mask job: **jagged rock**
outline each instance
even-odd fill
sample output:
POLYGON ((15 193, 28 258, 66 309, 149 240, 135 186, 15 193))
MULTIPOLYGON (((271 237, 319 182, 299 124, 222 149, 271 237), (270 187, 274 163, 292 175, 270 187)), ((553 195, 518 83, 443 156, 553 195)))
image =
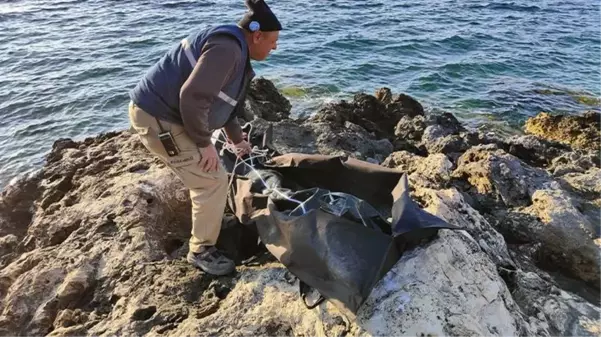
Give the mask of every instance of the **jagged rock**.
POLYGON ((27 252, 0 271, 0 290, 3 300, 0 306, 0 328, 17 334, 45 334, 49 332, 59 310, 75 307, 82 308, 99 305, 98 301, 94 302, 92 294, 100 287, 108 287, 132 265, 166 256, 164 248, 170 240, 187 238, 189 231, 186 221, 189 211, 187 193, 177 179, 138 146, 139 141, 127 132, 109 137, 104 136, 88 142, 88 147, 81 150, 66 148, 62 150, 62 160, 48 165, 40 172, 44 178, 40 183, 40 199, 58 189, 71 201, 67 203, 56 199, 45 208, 38 201, 34 217, 20 246, 27 252), (98 164, 106 157, 119 157, 111 166, 98 170, 98 164), (148 169, 144 171, 130 172, 128 168, 134 163, 146 162, 148 169), (60 183, 67 175, 72 183, 68 190, 63 190, 60 183), (117 240, 125 233, 124 240, 117 240), (146 254, 140 252, 146 249, 146 254))
POLYGON ((507 152, 519 158, 528 164, 539 167, 544 166, 548 166, 553 160, 555 158, 566 152, 571 150, 571 148, 556 142, 546 140, 530 135, 523 136, 513 136, 507 139, 505 149, 507 152))
POLYGON ((350 122, 361 126, 371 133, 373 133, 379 138, 392 138, 394 131, 393 127, 404 116, 412 116, 423 115, 423 109, 419 103, 412 98, 406 95, 400 95, 394 98, 391 103, 385 104, 380 100, 374 96, 362 93, 355 94, 351 102, 344 101, 329 104, 322 108, 313 116, 309 120, 316 123, 330 123, 336 126, 343 126, 345 122, 350 122))
POLYGON ((390 115, 395 115, 398 117, 406 115, 410 117, 415 117, 420 115, 424 115, 424 110, 421 104, 416 100, 410 96, 405 94, 400 94, 393 97, 391 103, 386 103, 386 109, 390 115))
POLYGON ((510 256, 503 236, 499 233, 489 224, 487 220, 468 204, 458 190, 454 188, 439 190, 419 187, 412 195, 423 204, 426 210, 432 210, 433 214, 438 215, 452 224, 464 229, 473 237, 480 247, 496 265, 504 267, 514 268, 514 264, 510 256))
POLYGON ((381 165, 385 167, 392 168, 396 168, 400 170, 409 174, 414 172, 417 168, 418 161, 422 160, 424 158, 414 154, 407 151, 395 151, 388 156, 381 165))
POLYGON ((597 112, 589 111, 580 116, 575 116, 553 115, 543 112, 534 117, 527 120, 525 126, 526 132, 550 140, 554 140, 566 144, 570 144, 573 148, 588 149, 599 151, 601 138, 601 125, 600 114, 597 112))
POLYGON ((384 87, 376 90, 375 95, 376 99, 386 106, 385 107, 389 114, 394 113, 400 116, 406 115, 412 118, 419 115, 424 115, 424 110, 422 106, 418 101, 411 97, 405 94, 401 94, 394 96, 389 88, 384 87))
POLYGON ((466 189, 482 207, 512 206, 526 206, 531 204, 531 196, 536 190, 559 185, 550 178, 549 174, 540 169, 530 167, 515 157, 496 147, 496 144, 474 146, 458 159, 457 169, 453 173, 453 177, 469 183, 466 189))
POLYGON ((554 176, 559 177, 568 173, 583 173, 593 167, 599 167, 599 154, 590 152, 586 153, 579 151, 570 152, 564 153, 553 159, 552 158, 551 164, 548 169, 554 176))
POLYGON ((402 142, 401 146, 396 146, 394 150, 404 149, 406 148, 414 153, 426 152, 427 153, 461 153, 470 148, 460 134, 466 131, 465 129, 453 115, 449 113, 444 113, 439 115, 430 115, 426 117, 419 115, 415 117, 403 116, 396 125, 395 130, 396 141, 402 142), (403 144, 408 142, 408 145, 416 148, 418 150, 414 150, 403 144))
POLYGON ((440 188, 444 188, 451 177, 453 165, 445 155, 441 154, 434 154, 427 157, 421 157, 405 151, 400 151, 392 153, 389 157, 387 157, 381 165, 386 167, 398 169, 408 174, 411 185, 416 185, 424 187, 440 188))
POLYGON ((524 313, 530 317, 529 322, 533 333, 537 335, 558 336, 599 336, 599 319, 601 312, 598 308, 576 295, 566 292, 532 272, 517 271, 514 278, 515 282, 512 293, 513 297, 524 313))
MULTIPOLYGON (((360 126, 346 121, 341 128, 325 122, 306 121, 301 124, 291 120, 285 120, 273 124, 273 145, 280 153, 290 153, 294 152, 307 153, 318 153, 326 155, 347 155, 364 160, 371 158, 380 163, 393 151, 393 146, 388 139, 377 139, 360 126)), ((257 118, 252 123, 257 135, 262 134, 269 124, 257 118)))
POLYGON ((496 146, 501 149, 505 149, 507 145, 504 138, 493 132, 488 132, 484 133, 480 132, 469 132, 467 131, 462 133, 462 137, 468 145, 472 146, 483 145, 487 145, 491 144, 496 146))
POLYGON ((572 198, 565 191, 545 189, 536 191, 532 197, 533 205, 523 211, 536 217, 545 225, 539 227, 543 230, 539 232, 537 241, 543 243, 541 249, 546 261, 551 265, 555 266, 573 276, 586 282, 598 288, 600 280, 599 276, 601 259, 600 255, 599 224, 592 224, 579 210, 574 207, 572 198))
POLYGON ((393 95, 390 89, 391 88, 384 88, 386 87, 376 90, 375 95, 376 99, 377 99, 384 104, 389 104, 391 103, 393 99, 393 95))
POLYGON ((25 235, 28 226, 31 221, 33 214, 32 210, 34 202, 39 195, 38 184, 41 178, 39 174, 35 174, 31 176, 24 176, 7 185, 0 195, 0 236, 15 235, 17 239, 21 239, 25 235))
POLYGON ((377 336, 391 335, 400 336, 464 336, 468 335, 489 336, 505 336, 530 335, 528 328, 502 279, 498 274, 495 266, 481 250, 476 242, 469 234, 442 230, 436 239, 430 243, 405 254, 391 271, 376 286, 359 315, 359 322, 370 335, 377 336))
POLYGON ((374 158, 378 163, 383 161, 393 150, 393 146, 388 139, 383 139, 377 140, 363 129, 347 121, 343 129, 333 129, 328 123, 311 123, 305 126, 315 131, 318 150, 322 154, 331 155, 345 153, 359 159, 365 160, 368 158, 374 158))
POLYGON ((463 138, 458 135, 449 135, 435 139, 431 142, 425 142, 425 146, 429 154, 430 153, 458 154, 457 157, 464 152, 469 149, 469 145, 465 142, 463 138))
POLYGON ((543 224, 534 216, 530 214, 520 212, 515 209, 500 209, 484 215, 495 229, 501 233, 508 244, 525 244, 536 243, 540 241, 543 224))
POLYGON ((414 196, 424 205, 426 210, 444 219, 450 223, 466 229, 466 231, 439 231, 438 237, 428 244, 406 253, 392 270, 375 288, 360 315, 360 321, 363 327, 373 335, 492 335, 530 335, 530 330, 497 270, 500 266, 513 269, 513 264, 502 236, 493 229, 483 217, 467 204, 456 189, 436 190, 415 186, 414 196))
POLYGON ((395 130, 395 136, 403 140, 407 140, 420 141, 424 132, 427 127, 425 117, 421 116, 417 116, 413 118, 408 116, 403 116, 396 125, 395 130))
POLYGON ((456 118, 453 114, 449 113, 441 113, 443 114, 429 115, 429 125, 438 125, 442 127, 442 130, 439 136, 443 136, 457 134, 467 131, 456 118))
POLYGON ((588 219, 590 223, 596 226, 596 234, 598 238, 601 231, 598 227, 601 225, 601 169, 594 167, 583 173, 568 173, 557 179, 564 189, 572 193, 572 200, 575 207, 588 219))
POLYGON ((560 184, 542 170, 529 167, 518 159, 488 145, 475 147, 466 152, 459 160, 458 168, 453 172, 453 177, 467 180, 470 186, 466 190, 484 209, 494 213, 494 209, 503 209, 504 205, 511 207, 526 207, 521 211, 532 216, 540 221, 530 219, 510 217, 505 220, 510 222, 502 225, 506 233, 513 233, 513 240, 543 243, 541 249, 548 252, 545 259, 551 263, 562 264, 563 270, 592 284, 598 283, 599 263, 599 251, 594 242, 598 235, 599 230, 573 205, 574 202, 569 194, 560 189, 560 184), (516 230, 516 226, 523 227, 516 230))
POLYGON ((19 240, 17 236, 12 234, 9 234, 2 237, 0 237, 0 256, 3 256, 12 252, 17 245, 19 240))
POLYGON ((411 141, 409 141, 402 139, 398 138, 392 141, 394 151, 408 151, 408 152, 422 156, 427 156, 427 150, 424 148, 419 148, 414 145, 411 141))
POLYGON ((566 192, 557 190, 539 190, 533 194, 534 204, 529 207, 494 211, 487 219, 491 220, 494 227, 498 229, 509 243, 522 245, 527 244, 536 244, 535 248, 529 253, 537 265, 545 269, 559 271, 571 277, 585 281, 592 287, 598 288, 599 278, 599 223, 593 223, 573 206, 573 202, 566 192))
POLYGON ((273 123, 256 117, 251 123, 253 130, 251 136, 254 143, 261 143, 263 134, 271 124, 273 127, 273 145, 280 153, 306 153, 310 154, 319 153, 316 136, 312 129, 306 127, 301 123, 289 119, 273 123))
POLYGON ((53 325, 56 329, 60 327, 65 328, 86 323, 87 319, 87 314, 78 309, 73 310, 69 309, 64 309, 58 313, 53 325))
POLYGON ((562 290, 534 274, 517 269, 509 254, 503 238, 492 226, 464 201, 459 192, 453 189, 438 191, 417 187, 415 194, 430 212, 466 229, 469 234, 444 230, 430 243, 405 254, 396 266, 375 288, 361 313, 360 320, 363 327, 373 335, 514 335, 582 335, 587 336, 598 335, 600 309, 577 296, 562 290))
POLYGON ((8 234, 0 238, 0 268, 5 266, 13 259, 19 254, 18 246, 19 244, 19 239, 16 235, 12 234, 8 234))
POLYGON ((601 198, 601 169, 594 167, 583 173, 569 173, 564 175, 558 179, 561 184, 562 182, 562 187, 569 189, 572 192, 588 200, 595 200, 601 198))
POLYGON ((271 121, 280 121, 289 117, 291 109, 291 103, 280 93, 272 82, 261 77, 252 80, 245 104, 245 119, 248 121, 252 121, 256 117, 271 121))
POLYGON ((77 148, 79 145, 70 139, 64 138, 56 140, 54 143, 51 150, 46 159, 48 163, 56 162, 62 159, 63 150, 77 148))
POLYGON ((432 125, 429 125, 424 131, 421 138, 422 142, 427 144, 445 136, 452 134, 448 132, 451 130, 445 129, 442 125, 436 124, 432 125))

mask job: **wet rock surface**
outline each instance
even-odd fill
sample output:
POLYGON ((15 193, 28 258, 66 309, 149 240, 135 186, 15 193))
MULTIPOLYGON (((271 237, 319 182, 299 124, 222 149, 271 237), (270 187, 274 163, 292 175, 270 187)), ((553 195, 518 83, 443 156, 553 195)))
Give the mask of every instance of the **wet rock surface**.
POLYGON ((212 278, 185 262, 190 229, 190 202, 187 190, 161 162, 151 157, 135 136, 126 132, 112 132, 78 142, 66 139, 57 141, 42 170, 33 176, 18 179, 0 194, 0 335, 100 336, 109 335, 281 335, 360 336, 393 335, 598 336, 600 324, 599 283, 599 220, 601 181, 598 154, 585 142, 595 134, 589 125, 562 118, 561 125, 581 125, 582 131, 572 129, 571 134, 585 134, 569 141, 535 135, 505 137, 468 130, 451 114, 429 115, 414 98, 382 88, 373 95, 358 94, 350 101, 329 104, 307 120, 290 119, 290 105, 269 80, 254 80, 246 107, 246 118, 253 126, 252 137, 260 137, 270 124, 273 128, 273 145, 282 153, 296 152, 349 155, 408 173, 412 197, 426 210, 463 229, 455 231, 445 230, 408 251, 379 283, 355 318, 346 317, 327 301, 315 310, 307 310, 298 295, 298 280, 263 249, 242 249, 244 234, 226 219, 219 244, 237 259, 236 274, 212 278))

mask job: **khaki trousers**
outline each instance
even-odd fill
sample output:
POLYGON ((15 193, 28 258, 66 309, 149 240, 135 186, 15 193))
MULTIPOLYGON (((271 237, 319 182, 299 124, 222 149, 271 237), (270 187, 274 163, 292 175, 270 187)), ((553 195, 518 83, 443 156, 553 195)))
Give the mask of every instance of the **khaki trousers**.
POLYGON ((182 126, 164 121, 160 121, 164 131, 170 131, 180 151, 179 156, 169 157, 158 137, 160 129, 156 119, 134 104, 130 102, 129 111, 130 123, 140 137, 143 144, 148 150, 162 160, 181 180, 190 191, 190 195, 192 206, 192 227, 190 243, 190 251, 197 253, 201 251, 203 246, 212 246, 216 244, 221 229, 227 194, 227 174, 220 163, 217 172, 206 173, 200 168, 199 164, 201 157, 197 146, 189 137, 182 126))

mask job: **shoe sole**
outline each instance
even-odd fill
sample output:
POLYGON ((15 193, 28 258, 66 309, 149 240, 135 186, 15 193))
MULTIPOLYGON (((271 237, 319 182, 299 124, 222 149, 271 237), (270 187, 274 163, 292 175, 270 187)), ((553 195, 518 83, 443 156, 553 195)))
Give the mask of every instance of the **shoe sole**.
POLYGON ((210 267, 203 266, 199 264, 195 261, 193 260, 187 259, 187 262, 191 264, 195 267, 209 274, 217 276, 224 276, 233 273, 235 270, 235 266, 222 270, 214 269, 210 267))

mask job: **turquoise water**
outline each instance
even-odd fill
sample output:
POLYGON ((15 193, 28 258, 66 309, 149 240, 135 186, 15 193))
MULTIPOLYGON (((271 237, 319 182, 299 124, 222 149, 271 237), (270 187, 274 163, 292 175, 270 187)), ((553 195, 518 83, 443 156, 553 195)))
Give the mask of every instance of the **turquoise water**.
MULTIPOLYGON (((311 113, 326 101, 348 97, 354 91, 372 92, 382 86, 417 97, 428 109, 451 111, 473 127, 518 127, 524 119, 542 110, 574 114, 589 109, 599 110, 600 82, 600 26, 599 1, 583 0, 498 1, 476 0, 353 1, 345 0, 302 2, 287 0, 271 0, 270 4, 287 29, 282 32, 278 50, 264 63, 254 63, 257 74, 271 79, 292 101, 296 115, 311 113)), ((0 187, 19 174, 39 168, 53 141, 61 137, 80 139, 101 132, 127 128, 127 92, 161 54, 191 31, 212 24, 235 22, 244 13, 243 0, 187 1, 2 1, 0 5, 0 187)))

